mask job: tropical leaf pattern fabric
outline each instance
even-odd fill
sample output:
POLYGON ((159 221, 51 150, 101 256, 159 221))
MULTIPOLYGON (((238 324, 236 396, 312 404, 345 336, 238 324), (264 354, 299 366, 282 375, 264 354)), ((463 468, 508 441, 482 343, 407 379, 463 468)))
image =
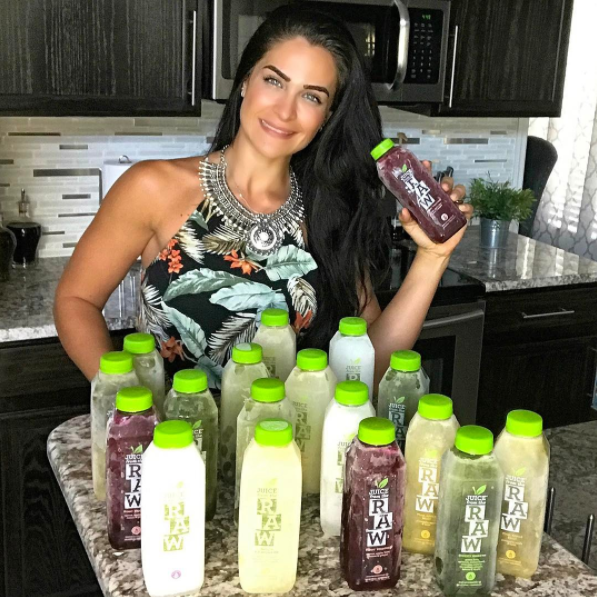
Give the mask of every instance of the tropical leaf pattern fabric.
POLYGON ((235 344, 252 340, 260 324, 262 311, 272 307, 288 310, 292 327, 299 336, 308 328, 317 313, 316 280, 318 266, 307 250, 301 233, 293 237, 286 235, 280 248, 275 254, 262 258, 248 253, 246 240, 214 213, 212 200, 204 200, 142 274, 137 324, 139 330, 153 335, 160 350, 169 378, 179 369, 200 368, 205 371, 211 388, 219 389, 223 369, 235 344))

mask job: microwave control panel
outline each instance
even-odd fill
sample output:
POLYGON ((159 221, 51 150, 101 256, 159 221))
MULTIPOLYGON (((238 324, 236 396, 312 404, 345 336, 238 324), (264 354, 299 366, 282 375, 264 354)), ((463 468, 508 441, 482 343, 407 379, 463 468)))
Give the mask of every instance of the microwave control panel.
POLYGON ((407 71, 404 83, 425 84, 437 84, 439 80, 440 70, 441 41, 444 14, 441 10, 409 8, 410 24, 407 71))

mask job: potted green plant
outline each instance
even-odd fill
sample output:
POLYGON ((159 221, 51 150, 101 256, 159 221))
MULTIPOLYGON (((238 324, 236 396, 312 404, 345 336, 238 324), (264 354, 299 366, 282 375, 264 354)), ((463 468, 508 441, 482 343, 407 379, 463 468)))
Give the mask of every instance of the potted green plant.
POLYGON ((481 248, 501 248, 506 247, 509 227, 512 220, 520 221, 525 219, 531 214, 531 206, 536 199, 532 191, 512 188, 509 181, 500 182, 489 179, 476 178, 471 182, 469 194, 471 204, 474 208, 475 214, 481 218, 481 248))

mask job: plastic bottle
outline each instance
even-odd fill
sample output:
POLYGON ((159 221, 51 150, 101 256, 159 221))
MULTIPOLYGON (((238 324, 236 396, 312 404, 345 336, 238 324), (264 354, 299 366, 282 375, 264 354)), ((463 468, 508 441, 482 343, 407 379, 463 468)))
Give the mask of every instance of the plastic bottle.
POLYGON ((204 579, 205 549, 205 464, 194 444, 192 427, 186 421, 166 421, 156 426, 153 440, 143 456, 143 474, 141 523, 143 530, 141 550, 142 569, 148 594, 152 597, 169 597, 200 591, 204 579))
POLYGON ((134 386, 121 389, 116 396, 116 407, 109 419, 107 433, 107 500, 108 536, 111 546, 116 550, 139 548, 141 541, 141 533, 140 518, 142 477, 141 473, 142 455, 152 440, 155 427, 158 421, 152 405, 152 393, 147 387, 134 386))
POLYGON ((403 350, 392 353, 389 367, 379 385, 377 412, 378 416, 387 418, 395 424, 398 444, 405 452, 405 442, 408 426, 417 411, 418 403, 421 396, 429 393, 429 379, 421 367, 421 357, 419 353, 409 350, 403 350))
POLYGON ((321 526, 325 536, 339 536, 341 531, 341 514, 346 455, 347 449, 358 431, 359 424, 363 419, 375 416, 375 410, 368 398, 368 388, 362 381, 344 381, 336 385, 334 400, 330 401, 325 413, 322 438, 321 477, 320 512, 321 526))
POLYGON ((293 438, 296 431, 296 411, 290 400, 285 395, 285 387, 283 382, 276 378, 264 378, 253 381, 251 388, 251 398, 245 402, 237 421, 236 475, 235 492, 235 514, 238 521, 238 509, 240 497, 240 479, 244 454, 255 433, 255 426, 262 420, 269 418, 279 418, 290 422, 293 429, 293 438))
POLYGON ((35 266, 38 261, 38 247, 41 236, 42 228, 40 224, 32 220, 29 213, 31 205, 24 189, 21 189, 21 199, 18 203, 18 218, 12 220, 7 224, 7 228, 13 232, 16 238, 16 246, 13 257, 13 267, 24 268, 30 268, 35 266))
POLYGON ((282 309, 271 308, 263 311, 261 318, 261 324, 253 340, 262 347, 264 364, 267 366, 270 377, 276 377, 285 382, 295 365, 296 359, 296 334, 290 326, 288 312, 282 309))
POLYGON ((447 597, 458 595, 489 595, 494 587, 496 572, 496 553, 504 477, 499 464, 493 452, 493 434, 483 427, 468 425, 457 430, 455 441, 455 446, 444 454, 442 461, 435 556, 435 574, 440 588, 447 597))
POLYGON ((132 357, 128 352, 112 351, 101 356, 99 370, 91 383, 91 434, 92 456, 92 476, 94 492, 97 500, 106 500, 106 455, 107 439, 106 435, 108 418, 115 406, 117 392, 122 388, 140 385, 139 380, 134 370, 132 357))
POLYGON ((253 381, 260 378, 269 377, 267 367, 262 361, 262 351, 261 346, 255 343, 240 343, 232 348, 232 357, 223 369, 221 388, 220 419, 220 467, 223 478, 229 482, 233 482, 235 478, 235 464, 237 425, 238 416, 244 404, 250 397, 250 388, 253 381))
POLYGON ((267 419, 258 423, 255 430, 255 437, 248 446, 244 456, 241 479, 238 546, 240 583, 243 590, 252 593, 284 593, 291 590, 295 583, 297 571, 301 502, 301 458, 299 449, 293 440, 291 423, 278 419, 267 419))
POLYGON ((418 404, 418 411, 411 421, 406 438, 406 454, 407 478, 403 534, 404 548, 409 551, 433 555, 435 548, 441 464, 443 455, 454 446, 455 438, 459 425, 453 413, 453 405, 450 398, 437 394, 429 394, 422 397, 418 404))
POLYGON ((333 397, 337 380, 333 372, 328 366, 327 356, 324 351, 316 349, 305 349, 298 352, 297 357, 297 365, 290 374, 286 383, 286 394, 291 401, 296 411, 297 420, 296 427, 296 442, 301 452, 303 477, 303 493, 308 494, 319 493, 320 487, 321 447, 324 417, 326 409, 333 397))
POLYGON ((156 350, 154 338, 150 334, 142 333, 134 333, 126 335, 124 339, 123 349, 133 355, 133 359, 134 367, 141 384, 151 390, 153 398, 153 405, 160 420, 164 420, 163 404, 165 397, 165 377, 164 362, 159 352, 156 350))
POLYGON ((549 444, 543 434, 543 420, 537 413, 525 410, 514 410, 508 414, 505 428, 497 439, 494 452, 505 476, 505 482, 499 533, 497 569, 500 573, 526 578, 530 578, 537 569, 543 531, 549 476, 549 444))
POLYGON ((391 139, 385 139, 371 151, 371 155, 377 162, 377 168, 379 177, 388 190, 393 194, 403 207, 406 207, 430 239, 437 243, 443 243, 467 224, 467 220, 441 186, 430 174, 412 152, 402 147, 396 147, 391 139))
POLYGON ((195 443, 204 460, 206 468, 206 520, 211 520, 215 514, 217 506, 217 494, 218 440, 218 408, 208 387, 208 380, 205 372, 199 369, 188 369, 175 372, 173 379, 173 386, 166 398, 164 405, 165 416, 167 420, 183 420, 191 424, 195 443))
POLYGON ((358 434, 348 448, 343 496, 340 558, 341 568, 350 588, 355 591, 368 590, 372 591, 394 587, 400 578, 400 571, 405 480, 405 461, 395 439, 395 427, 386 419, 371 417, 360 422, 358 434))

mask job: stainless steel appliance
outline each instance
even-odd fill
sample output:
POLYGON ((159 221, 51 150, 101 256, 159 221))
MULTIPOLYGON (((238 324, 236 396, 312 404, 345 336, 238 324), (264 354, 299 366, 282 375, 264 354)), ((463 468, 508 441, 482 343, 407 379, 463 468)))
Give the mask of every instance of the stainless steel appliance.
MULTIPOLYGON (((450 0, 300 0, 302 4, 312 4, 343 19, 353 35, 369 72, 377 100, 382 103, 400 103, 441 102, 443 98, 447 60, 450 0)), ((248 40, 270 11, 294 0, 212 0, 211 29, 208 48, 210 56, 208 74, 205 87, 208 99, 226 100, 232 88, 233 78, 243 50, 248 40)))

